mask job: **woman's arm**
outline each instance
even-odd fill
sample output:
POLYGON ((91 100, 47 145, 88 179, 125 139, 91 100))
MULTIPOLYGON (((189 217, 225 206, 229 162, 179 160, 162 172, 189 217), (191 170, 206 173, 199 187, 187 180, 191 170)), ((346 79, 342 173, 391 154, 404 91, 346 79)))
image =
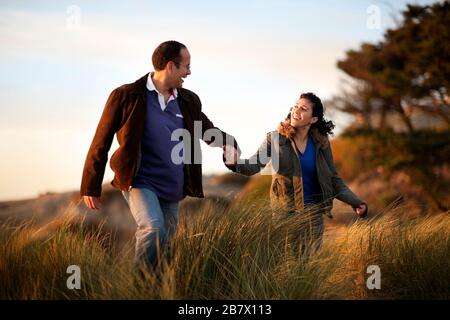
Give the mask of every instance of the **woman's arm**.
POLYGON ((234 172, 244 175, 249 176, 253 175, 259 172, 266 166, 269 161, 271 157, 271 133, 268 133, 265 140, 262 143, 255 154, 248 159, 240 159, 234 164, 225 164, 228 168, 234 172))
POLYGON ((359 208, 362 204, 366 204, 366 211, 364 215, 367 214, 367 204, 357 197, 350 189, 345 183, 339 175, 336 169, 330 143, 327 148, 324 150, 325 158, 332 173, 332 183, 336 198, 350 205, 354 208, 359 208))

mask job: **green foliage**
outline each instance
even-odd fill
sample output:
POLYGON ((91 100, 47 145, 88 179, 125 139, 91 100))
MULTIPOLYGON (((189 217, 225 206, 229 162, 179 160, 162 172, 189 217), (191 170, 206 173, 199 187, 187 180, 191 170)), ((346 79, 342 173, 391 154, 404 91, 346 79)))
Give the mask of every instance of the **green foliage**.
POLYGON ((345 59, 338 62, 338 67, 355 81, 352 90, 334 98, 330 103, 335 108, 341 111, 363 117, 366 127, 375 128, 395 127, 395 124, 389 124, 387 120, 393 120, 392 115, 397 115, 401 122, 410 132, 416 129, 411 116, 416 112, 432 115, 439 118, 446 124, 450 124, 450 101, 448 96, 450 88, 450 29, 450 4, 447 0, 426 6, 414 5, 408 5, 406 10, 402 13, 403 17, 402 21, 396 28, 387 30, 382 41, 376 44, 363 43, 359 50, 349 50, 345 59), (373 123, 371 117, 378 114, 377 123, 373 123))

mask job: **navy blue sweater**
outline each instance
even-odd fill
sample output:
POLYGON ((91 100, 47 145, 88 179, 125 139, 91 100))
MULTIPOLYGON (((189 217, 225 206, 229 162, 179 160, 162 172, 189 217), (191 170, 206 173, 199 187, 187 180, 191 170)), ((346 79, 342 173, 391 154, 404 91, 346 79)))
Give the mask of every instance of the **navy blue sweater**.
MULTIPOLYGON (((157 91, 147 91, 147 109, 145 127, 142 139, 141 148, 142 157, 140 167, 132 185, 133 187, 142 188, 147 188, 155 192, 157 196, 165 200, 172 201, 179 201, 184 198, 183 189, 184 180, 183 163, 176 164, 171 158, 172 149, 181 141, 171 141, 172 132, 177 129, 184 128, 184 121, 181 114, 177 99, 170 101, 164 111, 160 107, 157 91)), ((182 149, 179 154, 182 159, 183 153, 182 149)))

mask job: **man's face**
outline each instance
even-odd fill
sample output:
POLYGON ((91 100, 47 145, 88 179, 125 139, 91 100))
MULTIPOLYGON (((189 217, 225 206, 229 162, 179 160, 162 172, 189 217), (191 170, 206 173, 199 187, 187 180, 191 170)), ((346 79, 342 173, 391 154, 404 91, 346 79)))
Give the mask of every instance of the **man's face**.
POLYGON ((180 53, 181 57, 181 61, 178 69, 175 64, 176 63, 171 62, 170 75, 170 77, 172 85, 171 87, 176 88, 181 88, 184 81, 183 79, 187 77, 187 76, 191 74, 190 67, 190 55, 188 50, 183 48, 180 53))

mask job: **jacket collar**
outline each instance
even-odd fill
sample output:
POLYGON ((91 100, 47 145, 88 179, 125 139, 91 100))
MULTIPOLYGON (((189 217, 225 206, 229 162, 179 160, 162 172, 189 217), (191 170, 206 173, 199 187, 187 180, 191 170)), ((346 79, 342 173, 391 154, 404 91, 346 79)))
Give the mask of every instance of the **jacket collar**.
MULTIPOLYGON (((324 149, 326 149, 329 144, 329 142, 328 137, 320 133, 317 128, 311 128, 309 132, 309 134, 312 138, 314 142, 315 146, 315 149, 318 150, 319 148, 324 149)), ((280 136, 284 138, 283 139, 279 141, 283 144, 289 143, 295 146, 295 144, 292 138, 288 138, 283 135, 280 136)))
POLYGON ((137 80, 133 83, 131 84, 130 93, 139 94, 145 94, 146 92, 146 86, 149 73, 147 73, 147 74, 137 80))
MULTIPOLYGON (((148 73, 142 77, 131 84, 131 88, 130 92, 135 94, 146 95, 148 76, 149 78, 150 73, 148 73)), ((187 95, 185 89, 181 88, 177 88, 178 98, 183 100, 185 101, 189 101, 189 95, 187 95)))
MULTIPOLYGON (((159 92, 155 86, 153 81, 152 78, 154 72, 150 72, 148 76, 147 77, 146 88, 150 91, 155 91, 159 93, 159 92)), ((171 97, 169 100, 169 101, 172 99, 176 99, 178 96, 178 92, 177 88, 173 88, 172 90, 171 97)))

